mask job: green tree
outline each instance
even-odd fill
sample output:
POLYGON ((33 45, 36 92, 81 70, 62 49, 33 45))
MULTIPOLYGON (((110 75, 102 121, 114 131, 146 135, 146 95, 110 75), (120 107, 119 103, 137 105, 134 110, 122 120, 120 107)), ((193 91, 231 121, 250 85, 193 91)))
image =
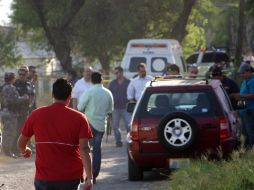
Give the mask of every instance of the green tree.
POLYGON ((0 32, 0 68, 7 67, 14 67, 20 61, 21 57, 16 50, 15 42, 15 38, 14 31, 12 28, 2 27, 1 31, 0 32))
POLYGON ((73 30, 72 24, 75 20, 76 16, 84 4, 86 0, 53 0, 55 1, 47 0, 14 0, 12 7, 14 12, 12 18, 13 22, 21 25, 24 30, 32 30, 36 34, 37 31, 43 30, 46 38, 49 44, 52 48, 62 67, 64 71, 71 69, 72 67, 71 46, 73 30))
POLYGON ((239 16, 238 14, 239 19, 238 32, 237 39, 237 43, 235 57, 235 65, 237 68, 239 67, 242 60, 241 61, 242 56, 243 44, 244 32, 244 28, 246 20, 245 15, 245 9, 246 7, 245 0, 239 0, 239 16))
POLYGON ((14 0, 13 9, 14 13, 12 17, 13 22, 19 25, 25 31, 32 31, 37 42, 40 37, 44 37, 53 49, 62 66, 63 70, 68 70, 71 66, 71 54, 80 53, 89 58, 99 60, 104 71, 109 72, 112 61, 122 56, 125 47, 129 39, 138 38, 169 38, 176 37, 181 41, 186 34, 185 28, 195 0, 190 1, 186 0, 172 1, 174 0, 161 0, 157 1, 143 0, 138 1, 134 0, 127 0, 123 1, 115 0, 106 0, 102 1, 98 0, 56 0, 52 1, 48 0, 14 0), (181 24, 174 24, 179 21, 181 24))
POLYGON ((211 0, 196 0, 198 1, 194 5, 188 20, 188 24, 186 28, 187 32, 184 39, 182 43, 183 47, 184 53, 187 56, 196 51, 200 48, 204 48, 210 45, 213 37, 214 36, 213 30, 211 30, 212 23, 214 19, 211 18, 218 13, 218 11, 211 0))
POLYGON ((189 17, 191 13, 192 7, 195 5, 196 1, 197 0, 185 0, 183 4, 183 8, 178 17, 178 18, 174 24, 174 26, 171 32, 171 37, 176 39, 180 42, 182 42, 187 33, 186 27, 188 22, 189 17))

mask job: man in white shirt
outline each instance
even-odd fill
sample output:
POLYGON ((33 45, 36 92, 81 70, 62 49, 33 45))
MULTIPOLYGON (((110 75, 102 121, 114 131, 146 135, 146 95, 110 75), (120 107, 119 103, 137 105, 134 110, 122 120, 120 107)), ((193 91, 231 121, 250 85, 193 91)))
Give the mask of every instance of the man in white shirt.
POLYGON ((84 69, 83 74, 83 78, 79 79, 75 84, 72 93, 72 98, 73 108, 77 110, 78 101, 82 94, 92 86, 91 79, 91 75, 93 71, 93 68, 89 66, 85 66, 84 69))
POLYGON ((127 91, 127 99, 130 101, 138 101, 140 97, 142 92, 145 88, 146 87, 146 83, 151 81, 154 78, 151 76, 146 74, 146 64, 142 63, 141 62, 138 66, 138 76, 132 80, 128 86, 127 91))

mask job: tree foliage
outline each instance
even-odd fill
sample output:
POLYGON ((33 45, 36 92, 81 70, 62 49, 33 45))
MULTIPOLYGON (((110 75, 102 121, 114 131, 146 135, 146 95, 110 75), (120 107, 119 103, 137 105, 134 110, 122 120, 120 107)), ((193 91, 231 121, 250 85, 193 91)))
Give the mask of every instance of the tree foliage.
POLYGON ((110 63, 115 58, 120 56, 128 40, 133 38, 154 37, 160 36, 165 38, 164 34, 168 34, 168 29, 172 28, 171 20, 176 20, 177 16, 177 3, 171 3, 175 1, 160 0, 160 3, 147 0, 138 1, 132 0, 121 1, 115 0, 107 0, 103 1, 97 0, 81 0, 77 1, 61 0, 15 0, 13 6, 14 13, 12 19, 14 23, 20 24, 24 31, 32 31, 35 35, 44 31, 44 35, 60 61, 64 70, 71 68, 71 53, 77 51, 88 57, 99 60, 104 70, 108 71, 110 63), (159 19, 161 24, 159 28, 155 24, 159 19), (168 9, 175 10, 169 13, 168 9), (161 32, 156 34, 160 30, 166 33, 161 32))
MULTIPOLYGON (((54 51, 64 70, 71 68, 71 55, 78 53, 93 59, 98 59, 102 66, 103 70, 109 71, 112 61, 121 57, 128 40, 135 38, 177 38, 181 41, 187 33, 185 30, 189 16, 196 0, 189 1, 185 0, 174 1, 172 0, 161 0, 157 1, 143 0, 138 1, 134 0, 127 0, 123 1, 115 0, 56 0, 52 1, 48 0, 15 0, 12 7, 13 11, 12 21, 20 26, 24 32, 33 32, 33 38, 37 43, 46 39, 50 46, 54 51)), ((197 32, 202 30, 197 30, 198 25, 191 23, 187 30, 197 32)), ((198 36, 200 32, 195 35, 198 36)))
POLYGON ((13 67, 20 61, 21 57, 16 51, 15 42, 15 37, 14 32, 12 29, 8 28, 5 29, 7 30, 1 30, 0 35, 0 68, 6 67, 13 67))
MULTIPOLYGON (((104 71, 109 71, 111 62, 121 59, 128 40, 136 38, 176 38, 180 41, 183 41, 184 52, 188 54, 200 47, 204 47, 213 45, 218 46, 236 46, 236 36, 239 0, 180 0, 176 1, 170 0, 160 0, 156 1, 146 0, 127 0, 123 1, 115 0, 53 0, 14 0, 12 21, 22 27, 23 32, 29 32, 33 34, 31 39, 38 44, 44 44, 46 40, 50 46, 54 51, 64 70, 67 70, 72 67, 72 55, 77 53, 93 60, 98 60, 101 64, 104 71)), ((253 0, 246 0, 246 4, 248 9, 248 15, 253 14, 253 0)))
POLYGON ((55 52, 56 56, 59 60, 63 70, 68 70, 72 68, 71 45, 73 35, 73 29, 71 25, 74 21, 79 11, 82 7, 85 2, 84 0, 56 0, 52 1, 48 0, 15 0, 12 7, 14 13, 12 17, 13 22, 21 25, 24 30, 33 30, 34 34, 38 30, 43 30, 45 36, 49 44, 55 52))

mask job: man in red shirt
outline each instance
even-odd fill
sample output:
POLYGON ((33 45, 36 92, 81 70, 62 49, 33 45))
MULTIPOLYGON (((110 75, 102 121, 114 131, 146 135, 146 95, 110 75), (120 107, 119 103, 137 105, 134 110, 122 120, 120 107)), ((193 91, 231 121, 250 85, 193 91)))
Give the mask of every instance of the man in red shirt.
POLYGON ((48 106, 42 107, 33 111, 27 119, 23 127, 22 132, 18 140, 18 146, 20 151, 25 158, 31 157, 31 151, 26 145, 33 134, 35 136, 36 152, 36 161, 35 159, 36 171, 34 184, 36 190, 76 190, 80 182, 83 178, 83 171, 85 168, 86 178, 86 182, 84 186, 85 190, 91 189, 92 185, 92 171, 90 154, 89 139, 92 138, 92 133, 86 117, 81 113, 68 107, 67 107, 71 97, 71 93, 72 89, 71 84, 64 79, 57 79, 53 85, 53 93, 54 103, 48 106))

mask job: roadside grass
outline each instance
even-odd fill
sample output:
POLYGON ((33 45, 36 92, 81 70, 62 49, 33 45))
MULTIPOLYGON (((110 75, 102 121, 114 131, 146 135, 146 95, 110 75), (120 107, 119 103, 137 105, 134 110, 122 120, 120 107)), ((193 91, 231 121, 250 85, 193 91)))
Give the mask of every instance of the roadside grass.
POLYGON ((190 162, 190 166, 172 172, 167 190, 254 190, 254 150, 247 152, 241 150, 233 153, 232 155, 232 159, 228 161, 223 160, 221 161, 210 161, 205 158, 198 160, 194 160, 190 162))

